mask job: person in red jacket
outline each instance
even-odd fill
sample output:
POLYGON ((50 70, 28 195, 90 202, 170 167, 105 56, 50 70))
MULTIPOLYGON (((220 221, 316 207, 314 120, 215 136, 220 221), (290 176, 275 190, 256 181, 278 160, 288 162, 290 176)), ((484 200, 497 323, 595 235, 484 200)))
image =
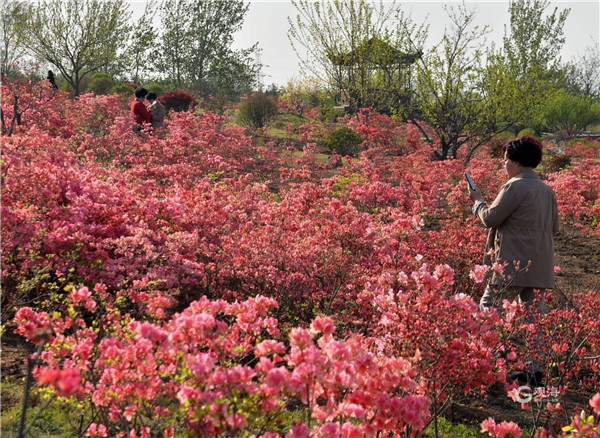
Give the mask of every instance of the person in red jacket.
POLYGON ((151 113, 146 107, 144 103, 144 99, 149 92, 144 88, 141 87, 135 90, 135 99, 131 105, 131 113, 133 114, 135 121, 133 128, 133 132, 140 132, 145 124, 149 124, 151 121, 151 113))

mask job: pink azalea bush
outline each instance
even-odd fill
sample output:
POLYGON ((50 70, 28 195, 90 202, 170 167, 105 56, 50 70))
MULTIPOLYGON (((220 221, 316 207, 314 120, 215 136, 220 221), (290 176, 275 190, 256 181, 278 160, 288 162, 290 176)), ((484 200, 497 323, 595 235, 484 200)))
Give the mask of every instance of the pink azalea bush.
POLYGON ((53 316, 24 307, 17 312, 18 333, 35 343, 42 327, 50 330, 46 335, 47 348, 42 356, 43 364, 34 371, 39 383, 55 387, 59 395, 75 397, 92 405, 94 414, 86 426, 89 436, 125 436, 135 430, 144 433, 163 431, 168 435, 170 428, 211 436, 223 434, 282 432, 280 421, 290 407, 301 412, 303 418, 296 428, 305 427, 306 433, 330 435, 349 428, 355 433, 372 435, 378 432, 421 431, 427 423, 429 415, 429 398, 418 394, 415 369, 409 360, 384 354, 369 348, 363 337, 355 334, 342 341, 334 337, 335 326, 331 318, 319 317, 314 319, 309 328, 291 328, 287 342, 278 341, 280 333, 277 320, 268 314, 277 309, 277 301, 260 296, 241 302, 211 301, 204 297, 162 323, 141 322, 119 312, 117 301, 112 304, 102 285, 97 285, 93 294, 103 306, 90 306, 88 302, 91 292, 85 287, 73 291, 64 304, 69 307, 68 316, 53 316), (111 332, 100 339, 97 330, 111 332))
MULTIPOLYGON (((381 433, 415 437, 455 399, 484 391, 532 357, 551 366, 547 374, 562 396, 567 389, 597 392, 600 348, 598 336, 598 293, 577 294, 568 308, 550 309, 535 329, 522 308, 508 302, 503 312, 477 310, 486 269, 480 265, 486 232, 470 213, 461 160, 431 162, 432 145, 425 143, 416 128, 367 109, 342 122, 367 139, 360 157, 326 162, 320 158, 318 142, 336 126, 313 120, 298 130, 306 143, 301 153, 274 142, 260 142, 219 114, 172 113, 164 134, 133 133, 126 101, 117 97, 84 95, 74 100, 28 83, 3 83, 2 111, 11 116, 11 93, 17 92, 32 104, 22 107, 22 124, 2 141, 2 323, 12 320, 17 333, 42 348, 34 374, 39 385, 49 387, 58 396, 86 406, 82 433, 91 436, 174 436, 186 432, 205 435, 369 436, 381 433), (537 340, 539 349, 525 349, 537 340)), ((591 232, 598 232, 598 165, 581 159, 571 168, 544 175, 555 190, 563 218, 591 232)), ((506 179, 498 161, 480 153, 470 161, 469 170, 490 200, 506 179)), ((543 425, 552 434, 563 425, 567 407, 557 402, 543 409, 554 422, 543 425)), ((483 427, 494 436, 517 435, 515 425, 488 420, 483 427)))

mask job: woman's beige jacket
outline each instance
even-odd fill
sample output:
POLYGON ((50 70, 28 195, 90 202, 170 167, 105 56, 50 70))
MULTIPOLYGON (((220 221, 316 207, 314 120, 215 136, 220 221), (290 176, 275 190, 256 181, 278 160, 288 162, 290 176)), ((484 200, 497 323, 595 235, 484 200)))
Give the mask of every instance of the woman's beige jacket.
POLYGON ((493 284, 540 288, 554 288, 554 234, 558 232, 560 224, 555 193, 539 177, 534 170, 526 170, 507 181, 490 207, 483 202, 476 202, 472 211, 478 216, 485 226, 490 228, 487 239, 484 262, 490 266, 494 263, 505 264, 504 277, 495 271, 490 281, 493 284))

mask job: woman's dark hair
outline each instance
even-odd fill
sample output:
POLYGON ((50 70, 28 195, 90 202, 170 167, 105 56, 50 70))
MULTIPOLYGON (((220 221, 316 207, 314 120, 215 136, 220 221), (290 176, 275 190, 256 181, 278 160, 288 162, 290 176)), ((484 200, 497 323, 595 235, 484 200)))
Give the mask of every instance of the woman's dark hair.
POLYGON ((148 94, 148 90, 142 87, 141 87, 135 90, 135 97, 139 98, 143 98, 148 94))
POLYGON ((503 150, 509 159, 518 163, 522 166, 534 168, 541 162, 542 156, 542 143, 533 136, 523 136, 521 137, 510 140, 503 146, 503 150))
POLYGON ((157 94, 153 92, 149 92, 146 97, 146 99, 150 100, 151 99, 155 99, 157 98, 157 94))

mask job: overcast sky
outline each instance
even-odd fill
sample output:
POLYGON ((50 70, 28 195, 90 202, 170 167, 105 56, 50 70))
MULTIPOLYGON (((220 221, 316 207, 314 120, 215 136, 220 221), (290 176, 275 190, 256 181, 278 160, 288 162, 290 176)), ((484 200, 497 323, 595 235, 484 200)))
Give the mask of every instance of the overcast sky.
MULTIPOLYGON (((288 16, 296 16, 296 10, 289 0, 249 0, 250 7, 245 17, 243 28, 236 36, 234 48, 238 49, 250 47, 257 42, 262 51, 260 59, 263 65, 263 82, 266 86, 272 83, 284 85, 294 77, 299 77, 299 61, 288 39, 288 16)), ((566 42, 561 55, 564 62, 584 53, 585 48, 594 44, 598 45, 600 40, 600 0, 565 0, 550 2, 547 12, 551 13, 556 6, 561 10, 567 8, 572 9, 564 27, 566 42)), ((440 1, 420 0, 422 1, 399 1, 405 13, 410 14, 415 22, 421 23, 426 19, 429 24, 429 42, 433 43, 439 40, 448 21, 443 5, 458 5, 460 0, 440 1)), ((488 42, 495 41, 497 45, 501 44, 504 33, 504 25, 508 23, 508 0, 481 0, 477 1, 467 0, 468 8, 474 7, 478 10, 476 21, 478 25, 490 25, 493 31, 488 36, 488 42)), ((134 14, 143 9, 144 1, 132 1, 134 14)))

